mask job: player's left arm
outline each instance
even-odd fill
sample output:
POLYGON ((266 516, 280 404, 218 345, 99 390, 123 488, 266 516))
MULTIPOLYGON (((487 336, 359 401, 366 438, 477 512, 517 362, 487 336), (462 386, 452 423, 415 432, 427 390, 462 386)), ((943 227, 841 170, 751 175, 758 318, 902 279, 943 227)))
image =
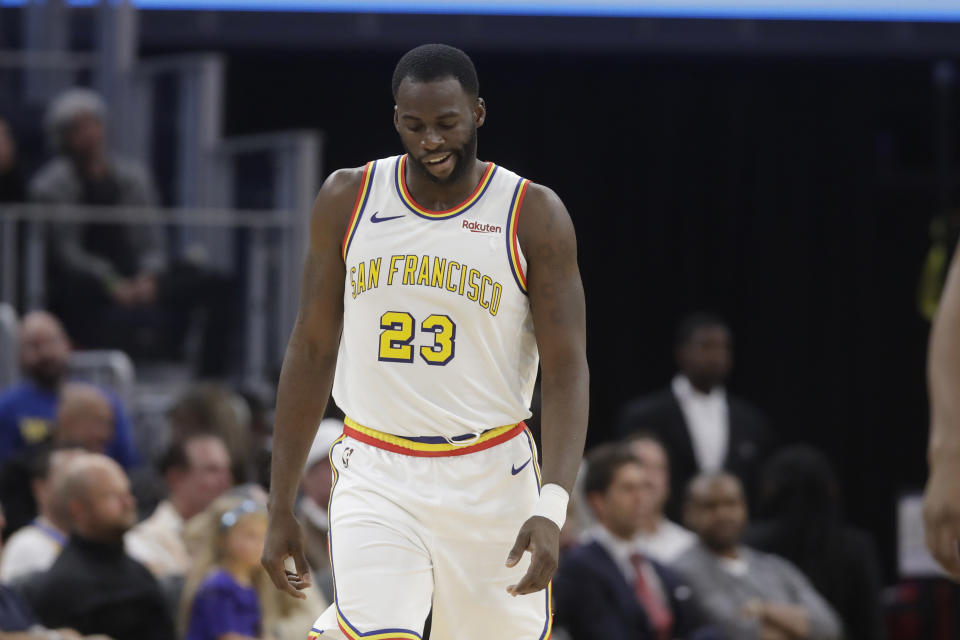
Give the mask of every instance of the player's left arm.
MULTIPOLYGON (((577 262, 576 236, 570 216, 558 196, 548 188, 531 183, 527 190, 518 222, 518 240, 527 261, 527 287, 541 363, 542 417, 542 479, 544 484, 559 485, 570 495, 581 461, 587 428, 589 377, 586 355, 584 292, 577 262)), ((521 580, 507 589, 513 595, 532 593, 546 588, 557 566, 559 551, 559 526, 546 517, 534 516, 525 522, 508 557, 507 566, 515 566, 526 549, 532 553, 531 565, 521 580)))

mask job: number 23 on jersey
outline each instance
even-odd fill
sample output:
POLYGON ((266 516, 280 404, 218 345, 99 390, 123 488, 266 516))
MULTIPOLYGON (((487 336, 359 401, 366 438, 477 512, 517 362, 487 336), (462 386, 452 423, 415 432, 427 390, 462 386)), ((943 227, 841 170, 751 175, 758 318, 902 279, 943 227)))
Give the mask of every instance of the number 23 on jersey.
MULTIPOLYGON (((410 313, 397 311, 388 311, 382 315, 380 320, 379 361, 410 363, 414 362, 414 350, 415 346, 411 344, 415 336, 416 321, 410 313)), ((455 349, 456 325, 449 316, 438 314, 434 314, 427 317, 420 325, 420 332, 433 334, 433 344, 418 346, 420 357, 429 365, 445 365, 454 357, 455 349)))

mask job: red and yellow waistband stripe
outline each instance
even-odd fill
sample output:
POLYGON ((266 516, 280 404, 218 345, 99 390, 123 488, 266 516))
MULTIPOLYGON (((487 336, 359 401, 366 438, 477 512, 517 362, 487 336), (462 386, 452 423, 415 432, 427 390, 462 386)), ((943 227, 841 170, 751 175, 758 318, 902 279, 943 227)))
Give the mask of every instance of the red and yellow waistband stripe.
POLYGON ((315 640, 319 638, 323 635, 324 631, 312 628, 308 634, 307 639, 310 640, 315 640))
POLYGON ((505 442, 524 432, 527 426, 523 422, 499 427, 486 431, 468 444, 452 444, 448 442, 428 443, 381 432, 361 425, 348 417, 345 417, 344 434, 357 440, 378 448, 406 455, 422 457, 439 457, 463 455, 484 450, 505 442))
POLYGON ((349 223, 344 238, 342 248, 342 256, 345 262, 352 241, 360 222, 365 207, 369 199, 373 178, 376 168, 376 161, 366 163, 362 177, 361 186, 358 192, 349 223))
POLYGON ((518 182, 513 195, 507 222, 507 232, 506 236, 507 250, 510 263, 511 271, 517 284, 523 293, 527 294, 527 280, 520 259, 520 253, 517 232, 519 215, 527 189, 530 184, 529 180, 521 178, 518 182))
POLYGON ((434 211, 424 208, 415 201, 407 189, 405 178, 405 167, 408 156, 402 155, 396 165, 395 179, 397 192, 404 205, 418 216, 429 219, 448 219, 461 214, 474 205, 483 196, 489 185, 496 170, 496 165, 492 162, 488 162, 486 169, 472 194, 460 204, 444 211, 434 211))

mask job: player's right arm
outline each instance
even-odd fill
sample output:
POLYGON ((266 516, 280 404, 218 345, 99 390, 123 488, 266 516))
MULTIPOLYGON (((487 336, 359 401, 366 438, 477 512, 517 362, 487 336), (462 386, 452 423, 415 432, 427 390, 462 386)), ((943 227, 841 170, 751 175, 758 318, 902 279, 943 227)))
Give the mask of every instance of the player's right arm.
POLYGON ((269 505, 269 524, 261 562, 277 588, 301 599, 306 597, 299 592, 310 584, 300 527, 294 516, 294 502, 303 467, 331 391, 343 320, 343 297, 345 274, 341 245, 362 178, 362 168, 336 171, 325 182, 316 199, 311 216, 309 248, 303 271, 298 315, 286 350, 279 381, 273 440, 269 505), (284 570, 284 559, 293 557, 296 571, 293 575, 284 570))
POLYGON ((924 511, 927 546, 938 561, 955 578, 960 579, 960 384, 960 245, 955 253, 932 329, 928 355, 928 378, 931 420, 928 452, 929 476, 925 494, 924 511))

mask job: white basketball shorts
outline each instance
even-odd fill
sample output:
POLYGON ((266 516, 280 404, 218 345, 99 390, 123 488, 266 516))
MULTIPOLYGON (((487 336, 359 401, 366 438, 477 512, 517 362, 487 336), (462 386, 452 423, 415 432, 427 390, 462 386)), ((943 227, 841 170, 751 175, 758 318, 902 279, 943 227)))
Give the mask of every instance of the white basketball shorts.
POLYGON ((505 589, 522 578, 531 560, 528 552, 517 566, 509 569, 504 564, 522 524, 531 516, 539 496, 540 474, 534 441, 524 423, 497 428, 454 444, 441 438, 401 438, 369 429, 347 419, 343 434, 329 450, 334 479, 330 503, 330 554, 334 578, 335 602, 317 620, 308 638, 319 640, 421 640, 426 615, 433 609, 431 640, 547 640, 552 632, 551 589, 513 598, 505 589))

